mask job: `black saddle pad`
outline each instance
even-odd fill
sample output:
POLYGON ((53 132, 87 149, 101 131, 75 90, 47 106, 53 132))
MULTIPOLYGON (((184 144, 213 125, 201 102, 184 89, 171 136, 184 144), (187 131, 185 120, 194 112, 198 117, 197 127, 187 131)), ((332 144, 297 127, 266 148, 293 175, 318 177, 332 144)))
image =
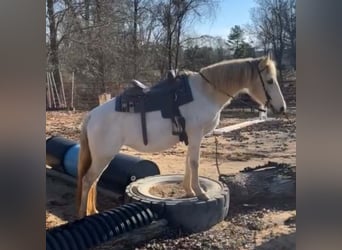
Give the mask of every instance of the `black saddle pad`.
POLYGON ((130 88, 126 90, 120 95, 116 97, 116 105, 115 110, 119 112, 134 112, 132 113, 148 112, 160 110, 164 118, 170 118, 174 116, 175 108, 190 102, 193 101, 193 98, 190 86, 189 87, 188 77, 185 75, 181 75, 171 80, 169 79, 163 80, 157 84, 150 88, 142 89, 136 86, 130 88))

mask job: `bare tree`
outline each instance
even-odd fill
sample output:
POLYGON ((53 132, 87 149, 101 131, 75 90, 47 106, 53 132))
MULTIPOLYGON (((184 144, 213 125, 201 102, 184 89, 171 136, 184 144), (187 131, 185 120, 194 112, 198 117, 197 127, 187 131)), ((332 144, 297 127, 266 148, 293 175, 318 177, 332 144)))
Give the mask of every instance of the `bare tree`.
POLYGON ((264 50, 271 48, 276 61, 280 70, 280 78, 283 78, 282 72, 283 66, 283 61, 285 49, 290 48, 292 64, 295 68, 295 4, 295 0, 256 0, 257 7, 251 11, 251 18, 254 24, 255 33, 257 33, 258 40, 263 44, 264 50))
POLYGON ((159 5, 159 12, 163 14, 159 18, 160 23, 165 31, 165 45, 167 57, 167 69, 174 69, 178 67, 179 59, 179 55, 181 44, 181 38, 183 31, 186 22, 190 21, 196 18, 200 18, 204 16, 214 9, 216 2, 215 0, 169 0, 165 1, 161 1, 159 5))
POLYGON ((289 0, 287 3, 287 10, 284 17, 285 19, 285 27, 287 42, 287 46, 289 47, 290 51, 290 57, 291 63, 294 69, 296 70, 296 1, 294 0, 289 0))
POLYGON ((133 76, 135 79, 137 72, 137 62, 136 64, 137 59, 138 47, 137 35, 138 19, 138 15, 139 5, 141 1, 139 0, 134 0, 133 2, 134 8, 133 25, 133 49, 134 47, 133 54, 133 63, 134 67, 133 72, 133 76))
POLYGON ((129 49, 127 56, 131 59, 132 71, 132 77, 136 78, 147 65, 148 61, 146 60, 146 56, 148 57, 144 51, 143 47, 144 47, 151 42, 151 35, 153 30, 155 26, 155 17, 156 13, 154 13, 154 1, 150 0, 134 0, 132 1, 128 1, 127 14, 127 21, 129 25, 128 34, 130 38, 131 47, 129 49), (141 59, 144 55, 145 60, 141 59))
MULTIPOLYGON (((126 82, 133 78, 138 78, 152 82, 159 79, 167 69, 176 68, 184 62, 184 41, 193 39, 184 35, 186 27, 192 20, 201 18, 210 15, 217 0, 81 0, 47 0, 47 27, 46 31, 49 65, 53 68, 74 72, 77 79, 92 90, 95 95, 109 90, 109 83, 121 83, 126 82)), ((211 48, 203 49, 211 53, 211 48)), ((221 51, 221 57, 225 53, 221 51)))
POLYGON ((58 28, 61 23, 63 20, 65 14, 65 10, 60 8, 59 10, 56 10, 56 6, 59 2, 52 0, 47 0, 47 21, 49 33, 48 34, 48 64, 52 72, 57 85, 61 84, 60 83, 59 68, 60 63, 59 60, 59 46, 62 41, 62 38, 58 38, 58 28))

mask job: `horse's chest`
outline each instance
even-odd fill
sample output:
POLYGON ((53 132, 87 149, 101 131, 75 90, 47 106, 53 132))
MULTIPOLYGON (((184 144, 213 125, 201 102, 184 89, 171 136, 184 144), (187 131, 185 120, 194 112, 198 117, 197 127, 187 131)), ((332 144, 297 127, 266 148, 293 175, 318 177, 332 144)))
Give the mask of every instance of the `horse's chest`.
POLYGON ((219 124, 220 118, 220 112, 216 112, 212 110, 203 108, 203 112, 194 113, 190 114, 187 118, 186 123, 187 121, 186 126, 188 130, 195 129, 202 129, 205 135, 211 131, 219 124))
POLYGON ((205 125, 203 131, 204 129, 204 134, 207 134, 214 130, 218 125, 220 120, 220 113, 218 113, 212 120, 207 122, 205 125))

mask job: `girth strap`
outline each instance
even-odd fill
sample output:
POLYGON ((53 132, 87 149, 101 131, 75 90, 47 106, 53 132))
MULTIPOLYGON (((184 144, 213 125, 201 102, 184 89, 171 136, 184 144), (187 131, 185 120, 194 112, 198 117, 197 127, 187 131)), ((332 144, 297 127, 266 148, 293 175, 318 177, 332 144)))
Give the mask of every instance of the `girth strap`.
MULTIPOLYGON (((188 137, 185 128, 185 119, 181 114, 178 106, 173 103, 173 114, 175 114, 171 117, 172 125, 172 134, 174 135, 178 135, 180 141, 185 143, 185 145, 188 145, 188 137)), ((144 101, 140 102, 141 108, 141 123, 142 133, 144 145, 148 144, 147 132, 146 123, 146 112, 144 106, 144 101)))
POLYGON ((186 123, 184 118, 181 114, 178 106, 176 105, 174 105, 173 110, 174 108, 174 113, 175 115, 171 118, 172 122, 172 134, 174 135, 178 135, 179 137, 179 139, 182 143, 184 140, 185 145, 188 145, 188 137, 185 128, 185 123, 186 123))
POLYGON ((141 123, 143 139, 144 145, 147 145, 148 143, 147 137, 146 120, 146 113, 144 105, 144 101, 142 101, 140 102, 141 108, 141 123))

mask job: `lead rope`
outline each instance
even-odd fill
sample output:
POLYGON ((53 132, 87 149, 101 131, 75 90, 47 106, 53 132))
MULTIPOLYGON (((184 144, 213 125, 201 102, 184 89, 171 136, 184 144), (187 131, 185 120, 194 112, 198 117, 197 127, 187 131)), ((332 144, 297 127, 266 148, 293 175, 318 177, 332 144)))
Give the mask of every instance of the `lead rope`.
POLYGON ((215 136, 215 154, 216 166, 219 178, 220 181, 221 172, 220 174, 220 171, 218 161, 218 143, 217 136, 215 136))
POLYGON ((215 136, 215 153, 216 167, 218 174, 218 180, 223 184, 227 186, 227 184, 224 179, 225 178, 223 177, 228 175, 221 174, 219 167, 218 158, 218 143, 217 136, 215 136))

